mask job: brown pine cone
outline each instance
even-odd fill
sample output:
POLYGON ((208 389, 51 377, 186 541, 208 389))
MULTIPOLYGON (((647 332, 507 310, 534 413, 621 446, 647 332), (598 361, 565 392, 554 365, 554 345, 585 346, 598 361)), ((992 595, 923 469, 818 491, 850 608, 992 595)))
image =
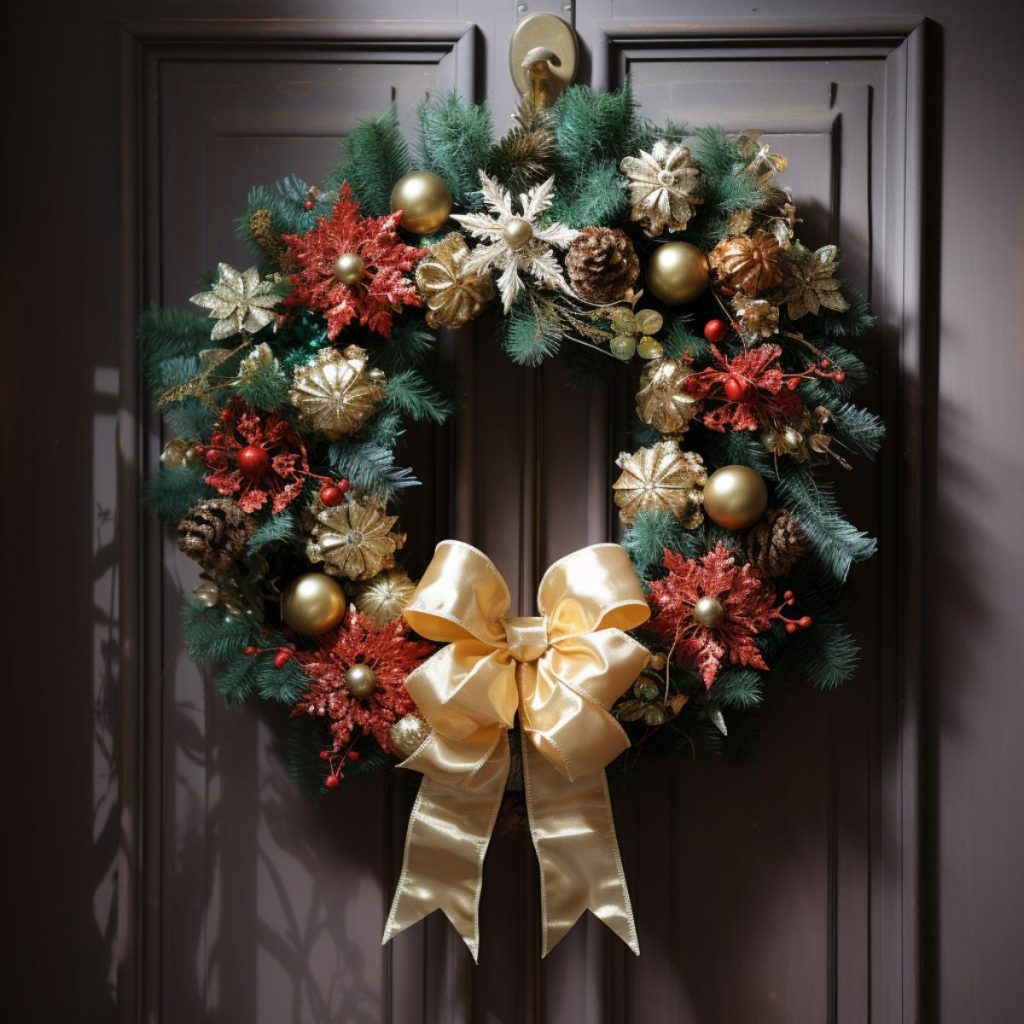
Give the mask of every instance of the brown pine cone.
POLYGON ((569 279, 577 295, 586 301, 598 304, 614 303, 622 299, 637 281, 640 269, 638 257, 628 236, 622 230, 599 227, 585 227, 569 246, 566 258, 566 268, 569 279))
POLYGON ((726 238, 719 242, 709 255, 709 262, 715 273, 719 288, 723 295, 730 297, 738 293, 753 297, 775 288, 782 282, 783 272, 779 242, 771 233, 758 229, 751 235, 739 235, 726 238))
POLYGON ((791 570, 807 550, 807 540, 803 528, 787 510, 768 510, 760 521, 747 532, 744 541, 746 557, 760 576, 770 578, 779 577, 791 570))
POLYGON ((179 549, 208 570, 227 570, 242 554, 253 527, 249 518, 232 500, 224 498, 204 501, 193 507, 179 523, 177 528, 179 549))

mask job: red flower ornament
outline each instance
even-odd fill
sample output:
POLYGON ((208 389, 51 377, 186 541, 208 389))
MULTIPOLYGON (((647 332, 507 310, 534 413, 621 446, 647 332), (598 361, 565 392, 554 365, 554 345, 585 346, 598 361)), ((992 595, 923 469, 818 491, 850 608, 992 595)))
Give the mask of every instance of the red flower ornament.
POLYGON ((706 688, 711 688, 724 661, 761 670, 769 668, 756 642, 756 636, 767 631, 775 620, 784 622, 788 633, 813 624, 807 615, 795 621, 785 617, 782 609, 795 603, 792 593, 787 591, 777 606, 775 592, 748 564, 737 565, 732 553, 720 541, 714 549, 698 560, 687 559, 666 549, 663 564, 669 571, 667 577, 650 583, 648 600, 655 614, 645 627, 669 644, 672 656, 678 661, 692 660, 696 665, 706 688))
POLYGON ((237 495, 236 501, 241 510, 250 514, 261 509, 270 498, 272 512, 278 514, 301 493, 305 478, 309 473, 306 451, 302 441, 287 421, 272 413, 263 413, 235 399, 230 407, 222 412, 220 425, 202 451, 207 468, 206 483, 223 496, 237 495))
POLYGON ((361 218, 359 203, 352 198, 347 181, 342 188, 330 219, 320 218, 314 228, 303 235, 281 235, 298 269, 291 278, 294 289, 285 304, 323 312, 327 318, 328 336, 332 341, 353 320, 384 337, 390 337, 394 314, 406 306, 420 306, 422 302, 413 282, 404 276, 428 250, 407 246, 396 233, 402 217, 401 211, 385 217, 361 218))

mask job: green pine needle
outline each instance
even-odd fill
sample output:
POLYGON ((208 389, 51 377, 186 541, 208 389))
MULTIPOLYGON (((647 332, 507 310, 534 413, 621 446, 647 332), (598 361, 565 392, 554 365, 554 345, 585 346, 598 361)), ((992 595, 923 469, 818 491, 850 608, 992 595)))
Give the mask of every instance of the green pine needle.
POLYGON ((330 173, 329 184, 338 189, 343 181, 349 182, 354 198, 360 202, 362 215, 375 217, 388 215, 390 211, 390 194, 397 180, 414 169, 407 145, 401 134, 396 111, 393 106, 386 114, 361 120, 343 143, 341 162, 330 173))
POLYGON ((420 129, 419 153, 423 169, 439 174, 449 186, 455 206, 476 211, 481 207, 479 168, 486 166, 493 144, 493 125, 488 105, 466 103, 453 91, 447 97, 433 99, 421 105, 417 111, 420 129))

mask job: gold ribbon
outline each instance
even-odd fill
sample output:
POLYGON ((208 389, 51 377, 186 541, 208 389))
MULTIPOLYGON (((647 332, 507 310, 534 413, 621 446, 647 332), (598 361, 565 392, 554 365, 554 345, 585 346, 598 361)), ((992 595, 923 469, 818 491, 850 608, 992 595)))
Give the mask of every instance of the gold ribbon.
POLYGON ((424 775, 408 826, 402 872, 385 930, 384 943, 437 908, 443 911, 477 959, 479 946, 478 912, 483 862, 510 768, 509 733, 519 715, 526 799, 532 837, 541 872, 542 955, 546 955, 588 908, 638 954, 638 944, 603 768, 630 745, 626 734, 608 711, 616 699, 633 683, 648 661, 647 649, 623 632, 641 625, 650 615, 642 588, 622 547, 599 543, 564 557, 549 568, 538 588, 539 617, 507 617, 511 602, 508 585, 491 561, 473 546, 451 540, 440 543, 404 615, 415 632, 445 645, 408 676, 406 686, 433 732, 401 765, 424 775))

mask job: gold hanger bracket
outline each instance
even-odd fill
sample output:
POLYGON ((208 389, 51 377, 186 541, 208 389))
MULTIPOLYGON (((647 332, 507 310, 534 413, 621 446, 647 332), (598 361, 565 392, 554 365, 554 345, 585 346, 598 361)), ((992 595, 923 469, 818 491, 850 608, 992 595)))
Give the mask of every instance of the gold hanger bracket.
POLYGON ((554 14, 538 13, 524 18, 516 27, 510 46, 510 70, 515 86, 522 97, 531 99, 537 108, 549 106, 575 78, 578 62, 578 48, 574 29, 566 22, 554 14))

